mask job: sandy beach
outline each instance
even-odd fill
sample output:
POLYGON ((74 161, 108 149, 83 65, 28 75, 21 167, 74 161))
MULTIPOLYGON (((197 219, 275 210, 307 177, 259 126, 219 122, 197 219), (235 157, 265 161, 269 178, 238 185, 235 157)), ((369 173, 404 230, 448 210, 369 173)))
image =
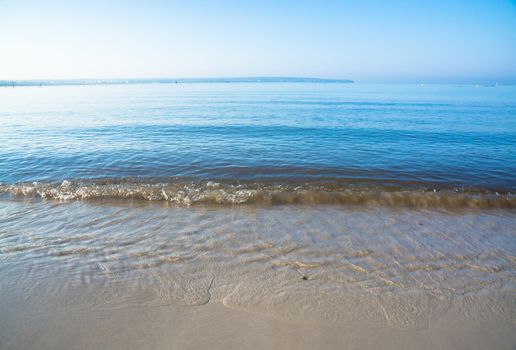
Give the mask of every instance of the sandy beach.
MULTIPOLYGON (((421 349, 512 349, 514 344, 514 317, 487 311, 492 307, 493 300, 471 299, 466 305, 477 305, 471 312, 477 316, 464 316, 460 307, 449 309, 448 315, 423 327, 403 329, 391 326, 379 316, 376 322, 369 317, 357 317, 345 324, 310 323, 309 319, 287 320, 225 307, 223 303, 214 302, 198 307, 170 305, 148 306, 117 305, 83 309, 76 306, 54 309, 24 302, 13 307, 1 307, 11 317, 12 324, 2 330, 2 343, 5 348, 34 349, 89 349, 93 348, 106 349, 319 349, 398 349, 402 348, 421 349)), ((376 302, 365 307, 377 308, 376 302)), ((349 312, 344 305, 340 312, 349 312)), ((508 303, 497 307, 509 307, 508 303)))

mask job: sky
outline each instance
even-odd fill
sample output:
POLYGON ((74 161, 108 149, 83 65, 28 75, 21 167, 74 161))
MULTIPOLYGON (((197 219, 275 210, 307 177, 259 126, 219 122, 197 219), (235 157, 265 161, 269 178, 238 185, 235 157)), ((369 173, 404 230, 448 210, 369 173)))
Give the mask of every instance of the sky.
POLYGON ((151 0, 144 1, 118 0, 105 1, 49 0, 0 0, 0 80, 29 79, 238 77, 261 76, 294 76, 350 79, 367 82, 516 82, 516 0, 455 0, 388 1, 261 0, 177 1, 151 0))

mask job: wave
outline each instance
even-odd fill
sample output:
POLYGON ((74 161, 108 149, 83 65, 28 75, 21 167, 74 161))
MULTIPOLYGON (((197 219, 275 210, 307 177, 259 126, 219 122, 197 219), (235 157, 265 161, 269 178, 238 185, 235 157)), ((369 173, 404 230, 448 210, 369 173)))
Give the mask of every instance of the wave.
POLYGON ((286 183, 248 182, 181 181, 159 182, 125 179, 109 180, 67 181, 60 183, 44 183, 38 182, 18 184, 0 184, 0 193, 16 197, 26 197, 65 201, 74 200, 95 200, 102 199, 125 200, 164 201, 180 206, 207 205, 229 206, 250 204, 261 205, 302 204, 320 204, 404 207, 419 208, 432 207, 455 208, 516 208, 516 196, 511 193, 503 193, 474 189, 444 189, 440 190, 420 188, 380 187, 371 185, 359 186, 352 184, 330 183, 286 183))

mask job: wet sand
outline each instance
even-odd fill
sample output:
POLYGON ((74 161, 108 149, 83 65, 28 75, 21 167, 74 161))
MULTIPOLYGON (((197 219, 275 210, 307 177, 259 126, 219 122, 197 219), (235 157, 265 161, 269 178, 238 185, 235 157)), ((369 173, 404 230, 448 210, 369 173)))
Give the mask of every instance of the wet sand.
POLYGON ((515 286, 516 214, 509 210, 420 210, 333 206, 299 206, 208 208, 177 208, 162 204, 90 202, 20 201, 10 200, 0 203, 0 347, 17 349, 126 348, 149 349, 344 349, 512 349, 516 344, 515 286))
POLYGON ((348 325, 306 324, 302 318, 297 322, 284 320, 255 313, 227 308, 220 302, 215 302, 199 307, 169 305, 136 307, 124 306, 81 309, 71 306, 62 311, 33 308, 27 310, 21 305, 12 306, 17 310, 8 310, 9 324, 5 326, 6 308, 3 309, 2 348, 29 349, 242 349, 443 349, 511 349, 514 342, 514 325, 502 316, 492 316, 473 321, 451 315, 421 329, 402 330, 358 318, 348 325))

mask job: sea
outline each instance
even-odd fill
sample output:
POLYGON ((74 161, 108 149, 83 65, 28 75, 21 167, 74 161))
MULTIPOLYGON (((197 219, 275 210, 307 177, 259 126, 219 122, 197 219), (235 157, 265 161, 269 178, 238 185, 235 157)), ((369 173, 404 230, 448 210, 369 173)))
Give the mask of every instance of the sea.
MULTIPOLYGON (((116 347, 109 343, 94 343, 96 337, 83 338, 58 331, 87 314, 79 323, 93 334, 102 310, 147 309, 169 305, 192 307, 214 304, 286 322, 342 327, 358 320, 399 330, 445 329, 440 322, 462 316, 463 324, 497 325, 498 332, 484 338, 514 346, 516 261, 516 85, 369 84, 334 81, 186 81, 68 84, 6 84, 0 87, 0 311, 0 346, 34 346, 27 334, 37 338, 41 348, 60 348, 71 338, 87 347, 116 347)), ((203 327, 202 318, 196 320, 196 327, 203 327)), ((478 348, 493 346, 480 342, 478 348)))

